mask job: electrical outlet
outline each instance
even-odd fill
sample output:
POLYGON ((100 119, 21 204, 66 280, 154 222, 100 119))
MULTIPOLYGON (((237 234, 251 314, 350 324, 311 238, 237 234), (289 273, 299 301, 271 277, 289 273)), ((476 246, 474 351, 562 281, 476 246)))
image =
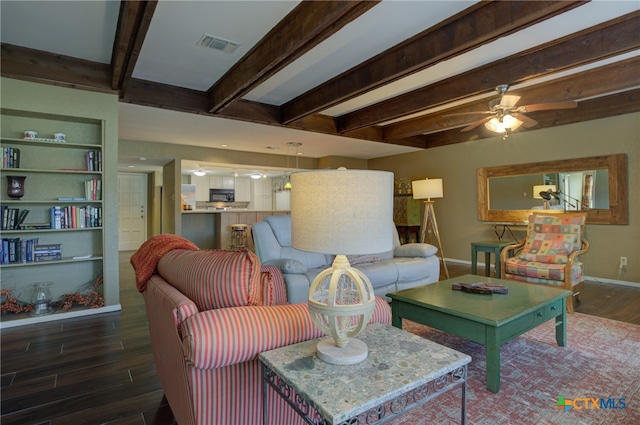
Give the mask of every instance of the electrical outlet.
POLYGON ((622 267, 626 267, 627 265, 627 257, 620 257, 620 266, 622 267))

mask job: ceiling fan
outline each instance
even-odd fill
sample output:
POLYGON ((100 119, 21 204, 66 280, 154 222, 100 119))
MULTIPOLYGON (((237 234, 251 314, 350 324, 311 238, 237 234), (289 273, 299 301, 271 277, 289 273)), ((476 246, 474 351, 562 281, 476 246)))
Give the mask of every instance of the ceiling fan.
POLYGON ((521 96, 513 95, 507 95, 506 93, 509 88, 509 84, 501 84, 494 89, 502 96, 489 102, 489 110, 485 111, 476 111, 448 114, 443 116, 477 115, 480 114, 487 114, 488 116, 480 119, 467 126, 460 131, 464 132, 469 131, 483 124, 491 131, 503 134, 503 139, 507 138, 510 132, 516 129, 522 125, 527 128, 537 125, 537 121, 524 114, 526 113, 544 110, 563 109, 569 109, 577 107, 577 101, 565 101, 542 103, 520 106, 516 106, 521 96))

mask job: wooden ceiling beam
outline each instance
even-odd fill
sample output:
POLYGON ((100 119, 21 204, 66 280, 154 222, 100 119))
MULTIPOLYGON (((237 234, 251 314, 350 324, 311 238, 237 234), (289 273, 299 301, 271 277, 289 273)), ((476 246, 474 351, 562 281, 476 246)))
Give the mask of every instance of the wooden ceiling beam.
POLYGON ((0 62, 1 76, 67 87, 111 93, 111 70, 109 65, 23 47, 2 43, 1 47, 0 62))
POLYGON ((208 112, 206 92, 164 84, 132 78, 129 83, 129 87, 123 94, 119 100, 123 102, 157 108, 189 113, 204 115, 214 115, 208 112))
MULTIPOLYGON (((601 95, 640 86, 640 55, 628 59, 599 67, 540 84, 516 90, 512 93, 521 96, 518 105, 567 100, 578 100, 601 95)), ((488 100, 481 100, 474 103, 429 114, 387 125, 383 127, 383 139, 389 141, 431 132, 442 131, 447 129, 466 126, 475 119, 480 119, 482 115, 443 117, 447 114, 477 111, 486 111, 488 107, 488 100)), ((574 114, 581 114, 581 109, 575 109, 574 114)))
POLYGON ((338 131, 341 133, 399 118, 441 105, 447 102, 492 91, 496 85, 508 83, 512 85, 620 54, 640 48, 640 38, 636 36, 640 31, 640 10, 572 35, 571 35, 472 70, 453 77, 392 98, 341 116, 337 117, 338 131))
MULTIPOLYGON (((533 130, 558 126, 638 112, 640 111, 640 88, 623 92, 579 102, 578 108, 582 113, 575 114, 576 109, 566 110, 554 110, 537 112, 535 118, 539 123, 533 130)), ((495 137, 500 137, 499 133, 494 133, 480 126, 479 131, 464 133, 458 129, 454 129, 426 135, 425 149, 495 137)), ((516 137, 518 132, 529 131, 521 127, 510 137, 516 137)))
POLYGON ((282 106, 283 123, 288 124, 305 116, 316 113, 446 60, 482 45, 584 4, 584 1, 539 1, 537 2, 479 2, 460 13, 387 50, 359 65, 291 100, 282 106))
POLYGON ((157 5, 157 0, 150 0, 148 1, 125 1, 121 2, 119 15, 112 52, 112 74, 111 87, 115 90, 125 91, 132 76, 141 49, 157 5))
POLYGON ((218 112, 291 63, 381 1, 358 1, 303 1, 279 23, 217 82, 207 91, 210 112, 218 112))

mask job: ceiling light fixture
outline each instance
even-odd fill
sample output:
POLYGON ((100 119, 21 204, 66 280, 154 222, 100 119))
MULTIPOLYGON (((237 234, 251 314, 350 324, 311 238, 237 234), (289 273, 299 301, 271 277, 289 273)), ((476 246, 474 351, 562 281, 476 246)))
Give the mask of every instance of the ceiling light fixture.
POLYGON ((524 123, 507 112, 503 115, 498 116, 492 118, 484 124, 485 128, 493 132, 499 133, 503 134, 503 140, 508 138, 509 134, 521 126, 524 123))
MULTIPOLYGON (((298 147, 301 146, 301 142, 291 142, 287 143, 287 169, 289 169, 289 148, 291 147, 295 147, 296 149, 296 172, 298 168, 298 160, 297 155, 301 155, 298 151, 298 147)), ((284 185, 284 189, 289 190, 293 187, 292 186, 290 179, 290 175, 286 175, 286 181, 284 185)))
POLYGON ((261 174, 251 174, 250 177, 255 180, 261 179, 264 176, 261 174))
POLYGON ((206 173, 202 168, 196 169, 198 170, 193 171, 193 174, 199 177, 205 176, 206 174, 206 173))

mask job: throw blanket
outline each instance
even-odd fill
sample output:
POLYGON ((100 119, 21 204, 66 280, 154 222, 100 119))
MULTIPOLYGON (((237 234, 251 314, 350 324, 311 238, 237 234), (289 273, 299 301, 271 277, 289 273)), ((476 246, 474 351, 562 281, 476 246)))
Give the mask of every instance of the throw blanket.
POLYGON ((137 252, 132 255, 130 262, 135 270, 136 282, 136 286, 139 292, 144 292, 148 280, 154 273, 158 262, 163 255, 172 250, 176 249, 199 250, 199 248, 192 242, 178 235, 172 234, 161 234, 152 237, 143 243, 137 252))

